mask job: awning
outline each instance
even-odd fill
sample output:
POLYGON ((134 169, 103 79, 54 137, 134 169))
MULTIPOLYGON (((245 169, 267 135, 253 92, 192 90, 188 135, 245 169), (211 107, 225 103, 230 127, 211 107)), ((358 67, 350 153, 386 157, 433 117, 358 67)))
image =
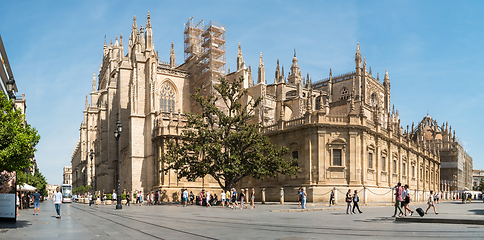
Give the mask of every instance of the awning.
POLYGON ((17 189, 18 191, 22 191, 26 192, 25 191, 33 192, 37 189, 36 188, 32 186, 27 184, 23 184, 22 186, 17 185, 17 189))

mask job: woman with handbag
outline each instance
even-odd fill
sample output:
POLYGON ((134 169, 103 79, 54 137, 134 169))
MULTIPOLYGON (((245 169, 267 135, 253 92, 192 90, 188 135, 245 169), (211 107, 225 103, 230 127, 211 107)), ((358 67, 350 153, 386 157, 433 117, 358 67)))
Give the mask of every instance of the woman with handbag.
POLYGON ((432 208, 433 206, 434 212, 437 216, 438 212, 437 214, 434 201, 433 190, 431 190, 430 193, 427 204, 428 204, 428 208, 426 209, 425 214, 427 214, 427 213, 431 206, 432 208))

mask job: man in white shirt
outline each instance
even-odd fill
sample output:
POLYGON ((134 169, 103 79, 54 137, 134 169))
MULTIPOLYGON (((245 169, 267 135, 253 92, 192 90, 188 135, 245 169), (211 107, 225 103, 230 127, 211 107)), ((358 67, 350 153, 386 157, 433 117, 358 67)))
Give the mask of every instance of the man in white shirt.
POLYGON ((54 194, 53 199, 53 203, 54 203, 57 214, 56 218, 61 218, 60 213, 60 206, 62 203, 62 193, 59 192, 59 187, 57 187, 56 192, 54 194))
POLYGON ((112 197, 113 201, 116 202, 117 198, 117 196, 116 192, 113 192, 112 197))
POLYGON ((186 206, 187 208, 188 194, 187 189, 184 189, 184 190, 182 194, 182 200, 185 208, 186 206))

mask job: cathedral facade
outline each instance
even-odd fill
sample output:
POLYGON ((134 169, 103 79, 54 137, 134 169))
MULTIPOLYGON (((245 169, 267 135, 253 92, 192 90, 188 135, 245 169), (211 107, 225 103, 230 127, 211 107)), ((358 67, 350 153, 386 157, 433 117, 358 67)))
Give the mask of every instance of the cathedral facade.
MULTIPOLYGON (((96 191, 112 192, 116 187, 118 146, 114 134, 118 122, 123 125, 119 141, 120 182, 122 191, 159 191, 162 201, 178 200, 181 188, 187 188, 195 193, 205 189, 220 190, 218 184, 210 176, 191 182, 178 178, 175 171, 164 172, 164 163, 158 160, 164 155, 166 142, 179 136, 185 125, 185 113, 200 111, 190 96, 199 87, 202 94, 213 94, 213 88, 222 76, 229 80, 244 78, 244 86, 248 91, 247 101, 253 98, 262 98, 262 104, 256 109, 253 121, 263 123, 263 132, 277 146, 285 146, 291 149, 287 157, 298 158, 301 170, 297 175, 260 179, 247 178, 239 183, 238 188, 255 188, 258 193, 264 191, 267 201, 278 201, 281 192, 285 192, 287 201, 296 200, 297 187, 306 187, 309 202, 327 201, 330 191, 336 189, 338 200, 342 200, 347 189, 361 190, 364 201, 392 201, 392 187, 399 182, 410 186, 417 198, 423 199, 429 190, 438 190, 440 185, 440 164, 439 151, 422 138, 417 128, 401 127, 398 112, 390 104, 391 91, 389 73, 385 73, 382 81, 368 69, 358 44, 355 56, 355 69, 333 77, 331 69, 327 78, 313 82, 308 75, 303 76, 295 53, 287 76, 278 61, 272 84, 266 78, 263 56, 261 52, 256 78, 252 76, 252 67, 245 64, 239 44, 236 71, 226 70, 225 47, 225 25, 213 22, 208 23, 187 21, 184 31, 184 60, 181 65, 177 65, 173 44, 169 62, 160 61, 154 46, 150 15, 148 14, 146 25, 139 28, 134 17, 131 33, 125 51, 122 34, 116 38, 114 43, 104 44, 102 62, 98 74, 93 76, 90 100, 86 95, 86 104, 80 130, 80 137, 71 159, 74 188, 83 185, 92 185, 96 191)), ((260 201, 263 194, 258 194, 255 200, 260 201)))

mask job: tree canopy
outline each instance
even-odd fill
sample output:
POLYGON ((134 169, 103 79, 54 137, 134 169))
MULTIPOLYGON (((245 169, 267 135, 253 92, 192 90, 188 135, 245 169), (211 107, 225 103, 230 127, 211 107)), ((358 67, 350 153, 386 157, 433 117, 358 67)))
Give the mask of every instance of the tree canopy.
POLYGON ((24 170, 31 165, 30 158, 34 157, 35 147, 40 139, 37 130, 28 124, 26 124, 25 117, 19 109, 14 109, 12 100, 9 101, 4 94, 0 94, 0 169, 6 170, 10 172, 15 171, 19 172, 24 170))
POLYGON ((176 170, 179 178, 186 177, 188 181, 194 181, 198 178, 202 178, 208 175, 212 176, 224 190, 232 188, 244 177, 251 176, 257 179, 261 179, 267 176, 273 177, 279 174, 294 175, 298 170, 297 159, 287 158, 287 160, 283 157, 289 150, 285 147, 278 148, 270 142, 268 137, 262 135, 260 123, 250 124, 250 120, 254 117, 253 111, 259 106, 261 99, 248 100, 247 89, 242 88, 243 78, 229 82, 222 77, 219 85, 214 87, 218 94, 202 96, 199 89, 192 96, 201 109, 201 113, 187 113, 187 127, 178 139, 172 140, 167 143, 167 150, 161 161, 165 162, 166 166, 165 171, 172 169, 176 170))
POLYGON ((27 173, 23 171, 19 171, 18 173, 17 171, 17 185, 22 185, 26 183, 36 188, 41 195, 46 196, 48 195, 47 188, 46 190, 47 181, 41 172, 37 171, 32 175, 28 175, 28 179, 27 177, 27 173))

